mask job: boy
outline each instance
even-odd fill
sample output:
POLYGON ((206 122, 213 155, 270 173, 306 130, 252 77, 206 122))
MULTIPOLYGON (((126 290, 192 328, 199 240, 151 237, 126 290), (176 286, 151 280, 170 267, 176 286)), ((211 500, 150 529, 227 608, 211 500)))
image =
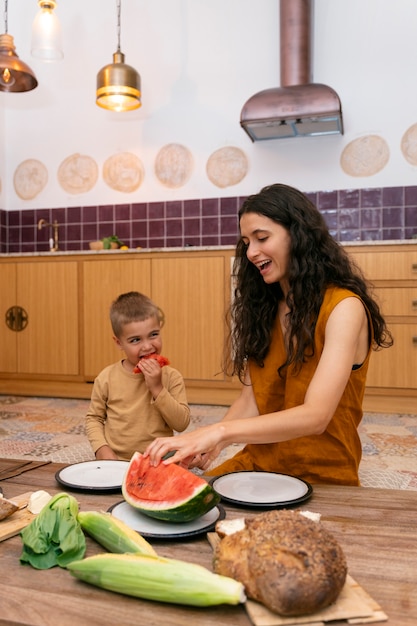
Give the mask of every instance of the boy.
POLYGON ((183 377, 178 371, 168 365, 162 367, 156 359, 148 356, 160 354, 162 347, 161 330, 164 321, 162 312, 146 295, 133 291, 121 295, 111 304, 110 319, 116 345, 124 352, 126 358, 104 368, 95 379, 89 409, 86 416, 86 432, 97 459, 120 460, 129 460, 135 451, 143 452, 156 437, 173 435, 174 431, 183 432, 189 424, 190 414, 183 377))

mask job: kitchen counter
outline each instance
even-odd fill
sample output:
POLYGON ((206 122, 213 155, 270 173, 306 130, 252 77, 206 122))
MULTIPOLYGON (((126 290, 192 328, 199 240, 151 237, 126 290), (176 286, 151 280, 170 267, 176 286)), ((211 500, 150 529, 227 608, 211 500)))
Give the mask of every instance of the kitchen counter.
POLYGON ((50 257, 83 255, 94 256, 121 255, 121 254, 125 255, 141 253, 149 253, 184 252, 197 251, 195 252, 230 250, 234 250, 235 246, 186 246, 182 247, 148 248, 130 248, 127 250, 114 249, 106 250, 93 250, 85 249, 66 251, 59 250, 55 252, 45 251, 40 251, 20 253, 1 253, 0 257, 16 257, 45 256, 50 257))
MULTIPOLYGON (((417 620, 416 570, 417 554, 417 495, 416 491, 316 485, 310 500, 298 508, 321 513, 321 521, 337 538, 346 554, 349 573, 380 606, 393 626, 415 626, 417 620)), ((0 543, 0 560, 2 567, 0 581, 0 594, 1 600, 0 625, 41 626, 53 625, 66 626, 112 626, 117 623, 126 626, 148 625, 181 626, 188 624, 203 626, 251 626, 244 607, 223 606, 203 609, 141 600, 109 592, 77 581, 66 571, 58 567, 41 572, 19 562, 22 546, 20 536, 15 536, 0 543)), ((1 477, 14 462, 10 459, 0 459, 0 484, 6 497, 12 498, 27 492, 42 489, 54 494, 62 490, 55 479, 55 474, 63 465, 47 464, 1 481, 1 477)), ((151 541, 160 555, 190 561, 212 568, 212 550, 205 535, 184 541, 151 541)), ((72 492, 79 502, 81 510, 105 510, 123 499, 120 494, 72 492)), ((225 505, 226 517, 230 519, 244 516, 253 517, 259 511, 225 505)), ((87 556, 105 551, 87 537, 87 556)), ((333 621, 334 626, 347 622, 333 621)))
MULTIPOLYGON (((108 305, 118 294, 133 288, 148 294, 162 307, 169 322, 164 329, 164 346, 184 376, 189 402, 230 405, 239 393, 240 385, 221 371, 222 353, 227 331, 224 322, 232 291, 231 275, 235 248, 231 246, 186 246, 165 248, 91 251, 41 252, 0 256, 0 269, 3 292, 1 312, 4 322, 0 329, 0 339, 4 349, 0 358, 0 391, 13 394, 88 398, 91 394, 91 384, 98 372, 117 358, 112 342, 102 341, 108 332, 108 305), (30 319, 22 334, 7 327, 6 316, 15 307, 21 308, 30 319), (62 350, 51 356, 49 345, 59 342, 62 350)), ((368 375, 364 409, 389 412, 415 412, 417 357, 415 345, 417 248, 417 239, 396 242, 349 242, 345 248, 373 285, 395 335, 395 343, 392 349, 373 354, 368 375)))
MULTIPOLYGON (((112 255, 144 253, 189 252, 193 251, 200 252, 208 251, 235 250, 235 246, 192 246, 176 247, 154 248, 131 248, 127 250, 93 250, 85 249, 53 252, 47 251, 39 251, 20 253, 0 253, 0 258, 4 258, 40 256, 65 256, 86 255, 90 256, 103 255, 112 255)), ((383 241, 379 240, 363 241, 353 241, 341 242, 344 247, 371 246, 412 245, 417 245, 417 239, 409 239, 405 240, 397 240, 383 241)))

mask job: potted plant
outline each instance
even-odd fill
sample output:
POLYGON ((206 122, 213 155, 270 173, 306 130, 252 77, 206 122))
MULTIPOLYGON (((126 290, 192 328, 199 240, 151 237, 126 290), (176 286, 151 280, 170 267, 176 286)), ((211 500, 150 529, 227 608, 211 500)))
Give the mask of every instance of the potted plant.
POLYGON ((103 238, 99 241, 89 242, 90 249, 97 250, 104 249, 108 250, 109 249, 115 249, 119 248, 125 244, 115 235, 111 235, 103 238))
POLYGON ((124 243, 116 236, 118 235, 110 235, 112 236, 105 237, 101 240, 103 243, 103 248, 105 249, 118 248, 124 245, 124 243))

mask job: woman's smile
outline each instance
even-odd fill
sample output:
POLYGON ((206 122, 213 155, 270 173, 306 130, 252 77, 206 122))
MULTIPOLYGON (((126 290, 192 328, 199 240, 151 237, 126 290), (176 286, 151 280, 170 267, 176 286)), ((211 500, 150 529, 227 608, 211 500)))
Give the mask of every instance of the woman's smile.
POLYGON ((271 260, 264 260, 260 262, 255 263, 258 268, 260 272, 263 276, 269 272, 267 271, 271 269, 271 264, 272 264, 271 260))

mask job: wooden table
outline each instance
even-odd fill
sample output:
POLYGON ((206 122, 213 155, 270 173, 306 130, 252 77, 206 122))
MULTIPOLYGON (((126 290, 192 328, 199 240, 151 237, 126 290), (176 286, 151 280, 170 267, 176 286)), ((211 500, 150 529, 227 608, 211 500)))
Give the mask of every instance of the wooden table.
MULTIPOLYGON (((417 491, 376 489, 355 487, 315 486, 312 498, 300 508, 321 513, 323 524, 335 534, 346 554, 350 574, 380 605, 389 618, 388 624, 394 626, 415 626, 417 622, 417 491)), ((65 570, 58 567, 43 572, 19 563, 22 546, 20 536, 0 542, 0 624, 4 626, 19 625, 42 626, 142 626, 250 626, 250 621, 243 607, 224 606, 200 609, 141 600, 105 591, 78 581, 65 570)), ((11 498, 29 491, 44 489, 53 494, 63 490, 55 480, 55 473, 63 465, 49 464, 0 481, 5 497, 11 498)), ((152 543, 161 555, 199 563, 211 569, 212 552, 206 536, 184 541, 158 541, 152 543)), ((122 497, 118 494, 95 494, 72 492, 79 502, 81 510, 106 510, 122 497)), ((228 518, 256 515, 258 511, 225 506, 228 518)), ((94 541, 87 539, 87 556, 104 551, 94 541)), ((10 465, 10 459, 0 459, 0 472, 10 465)))

